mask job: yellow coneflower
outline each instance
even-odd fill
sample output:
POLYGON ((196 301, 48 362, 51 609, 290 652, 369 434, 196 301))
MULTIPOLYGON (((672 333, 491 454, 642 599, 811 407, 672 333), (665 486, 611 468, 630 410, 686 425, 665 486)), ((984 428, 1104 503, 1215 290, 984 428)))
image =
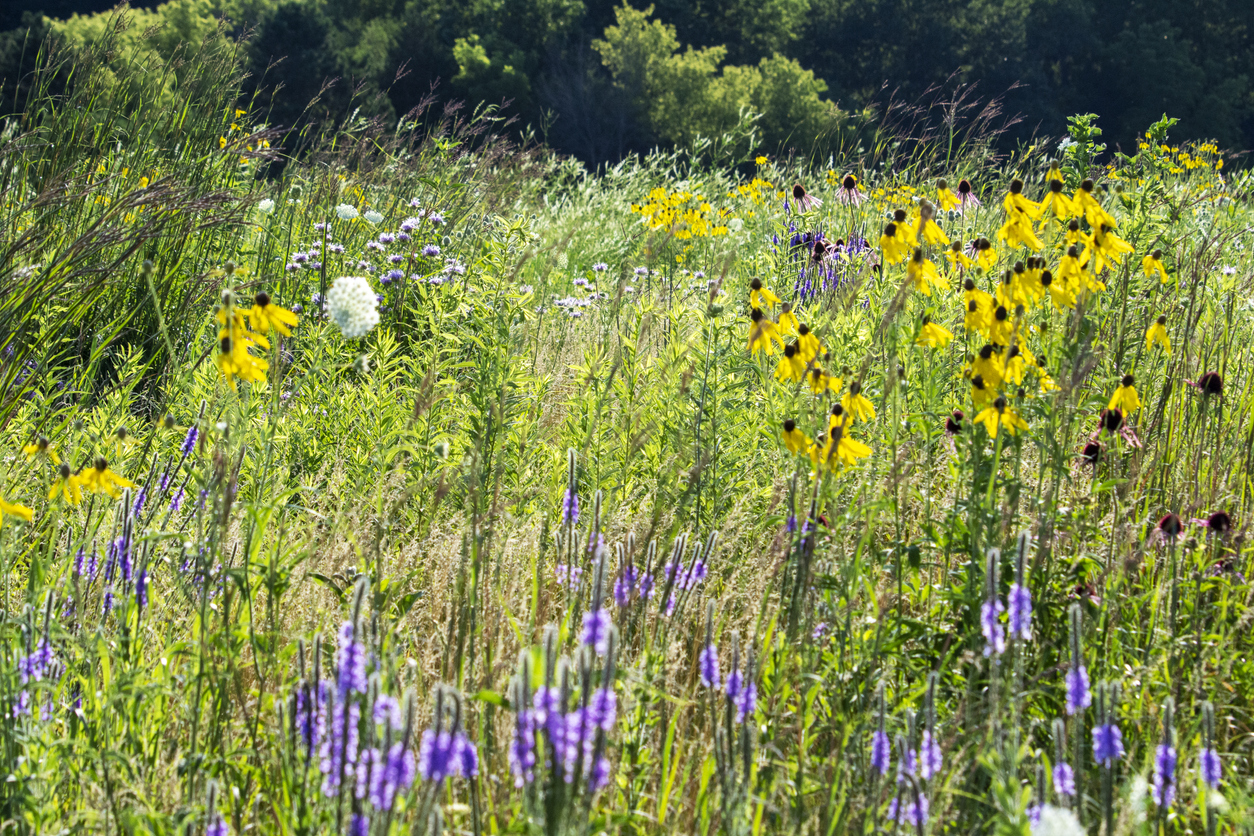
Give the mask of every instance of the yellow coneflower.
POLYGON ((971 364, 971 373, 973 377, 980 377, 988 386, 996 388, 1001 386, 1004 374, 1001 357, 997 352, 995 346, 991 344, 985 344, 975 356, 971 364))
POLYGON ((976 261, 979 266, 986 271, 990 271, 996 263, 998 255, 991 243, 985 238, 980 237, 976 242, 977 256, 976 261))
POLYGON ((839 392, 843 387, 843 380, 838 377, 832 377, 816 366, 810 370, 806 378, 814 395, 821 395, 827 392, 839 392))
POLYGON ((0 526, 3 525, 4 516, 15 516, 20 518, 29 523, 33 520, 33 510, 26 506, 15 503, 11 503, 0 497, 0 526))
POLYGON ((991 405, 983 409, 975 418, 975 422, 983 424, 986 428, 991 438, 996 438, 1000 427, 1004 426, 1012 436, 1020 429, 1024 430, 1028 429, 1028 425, 1009 407, 1005 398, 999 395, 991 405))
POLYGON ((1022 384, 1027 367, 1035 364, 1030 350, 1016 343, 1008 349, 1002 364, 1004 381, 1017 386, 1022 384))
POLYGON ((766 317, 759 308, 753 308, 750 317, 751 321, 749 329, 748 342, 748 349, 755 354, 764 350, 768 356, 773 354, 775 350, 773 343, 777 343, 782 347, 783 341, 778 332, 776 325, 766 317))
POLYGON ((101 494, 107 494, 116 499, 121 496, 119 488, 132 488, 136 487, 135 483, 110 470, 106 458, 100 457, 95 460, 92 467, 86 468, 78 477, 81 485, 94 493, 101 494))
POLYGON ((1145 276, 1149 277, 1157 273, 1160 277, 1162 283, 1167 283, 1171 280, 1161 259, 1162 253, 1160 249, 1156 249, 1142 259, 1142 266, 1145 276))
POLYGON ((268 363, 251 355, 247 350, 248 343, 242 340, 234 342, 230 337, 224 336, 219 339, 219 349, 215 355, 215 361, 226 381, 232 390, 236 390, 236 378, 249 382, 258 383, 265 381, 268 363))
POLYGON ((802 454, 809 448, 811 441, 804 433, 797 429, 795 421, 788 419, 784 421, 782 437, 787 448, 792 454, 802 454))
POLYGON ((948 188, 948 182, 944 179, 937 180, 937 203, 942 211, 949 211, 960 207, 960 199, 953 191, 948 188))
POLYGON ((938 348, 945 348, 953 338, 953 333, 933 322, 928 317, 924 316, 919 334, 916 339, 916 345, 938 348))
POLYGON ((904 210, 898 209, 894 211, 893 220, 893 224, 895 228, 895 236, 898 242, 909 248, 913 248, 918 246, 918 238, 913 225, 908 222, 908 213, 904 210))
POLYGON ((1055 280, 1051 271, 1046 270, 1042 273, 1041 284, 1050 295, 1051 300, 1056 310, 1061 312, 1066 309, 1073 309, 1077 303, 1075 291, 1067 282, 1055 280))
POLYGON ((783 302, 781 308, 778 320, 778 329, 782 336, 791 336, 796 335, 798 331, 799 321, 788 302, 783 302))
POLYGON ((244 312, 252 323, 256 330, 268 333, 272 327, 279 333, 286 337, 291 335, 290 328, 296 326, 298 319, 296 314, 291 311, 274 304, 268 294, 264 292, 260 292, 255 295, 253 306, 244 312))
POLYGON ((62 463, 58 469, 58 478, 52 485, 48 495, 48 500, 51 501, 61 496, 72 505, 77 505, 81 502, 82 494, 81 487, 82 481, 81 477, 73 472, 68 464, 62 463))
POLYGON ((1121 380, 1119 385, 1109 401, 1107 409, 1118 409, 1129 416, 1142 405, 1135 387, 1135 380, 1133 374, 1126 374, 1121 380))
POLYGON ((1025 264, 1017 262, 1014 269, 1019 286, 1023 289, 1034 305, 1045 295, 1045 289, 1041 282, 1041 278, 1044 268, 1044 257, 1029 257, 1025 264))
POLYGON ((897 233, 897 224, 889 223, 885 227, 879 243, 886 264, 891 265, 899 263, 907 258, 911 248, 899 239, 897 233))
POLYGON ((916 290, 928 296, 932 295, 932 286, 943 287, 941 279, 934 263, 924 257, 922 249, 917 247, 907 265, 907 277, 913 284, 916 290))
POLYGON ((1085 179, 1072 199, 1079 212, 1082 212, 1090 227, 1096 229, 1104 224, 1113 228, 1117 226, 1115 219, 1107 212, 1101 206, 1093 196, 1095 185, 1091 179, 1085 179))
POLYGON ((1167 320, 1166 315, 1160 315, 1150 326, 1147 330, 1146 335, 1146 348, 1149 349, 1156 343, 1160 345, 1169 355, 1171 352, 1171 345, 1170 338, 1165 327, 1167 320))
POLYGON ((751 307, 760 308, 778 305, 782 300, 771 291, 765 287, 759 278, 753 278, 750 284, 751 289, 750 298, 751 307))
POLYGON ((1044 248, 1044 244, 1037 236, 1028 215, 1016 206, 1008 214, 1007 220, 997 232, 998 239, 1013 247, 1021 246, 1038 251, 1044 248))
POLYGON ((968 269, 974 266, 975 262, 963 252, 962 241, 954 240, 949 249, 945 252, 945 256, 953 269, 968 269))
POLYGON ((797 343, 788 343, 784 349, 783 356, 776 369, 775 376, 778 380, 790 380, 796 382, 802 381, 805 377, 807 365, 800 357, 797 343))
POLYGON ((848 436, 848 425, 842 422, 840 426, 832 428, 829 433, 831 439, 828 443, 827 457, 830 462, 833 452, 837 459, 847 467, 853 467, 857 465, 859 459, 866 458, 872 454, 872 449, 867 445, 848 436))
POLYGON ((822 349, 821 343, 805 323, 800 323, 797 327, 799 354, 802 359, 807 363, 813 361, 818 355, 822 349))
POLYGON ((870 421, 876 417, 876 413, 871 401, 861 394, 861 384, 856 379, 849 384, 848 390, 841 400, 841 406, 849 415, 851 420, 870 421))
POLYGON ((46 437, 39 436, 36 440, 26 445, 22 448, 22 452, 26 455, 28 463, 32 461, 39 455, 44 456, 50 460, 54 466, 61 463, 59 457, 55 451, 54 447, 46 437))
POLYGON ((1046 176, 1047 192, 1041 203, 1042 215, 1052 211, 1060 220, 1065 220, 1075 215, 1077 211, 1073 203, 1064 193, 1064 183, 1058 166, 1055 162, 1050 168, 1046 176))
POLYGON ((935 206, 929 201, 924 198, 919 201, 919 226, 918 235, 925 243, 936 246, 946 246, 950 245, 950 239, 936 223, 934 219, 936 210, 935 206))
POLYGON ((1106 225, 1094 229, 1092 250, 1095 254, 1094 263, 1092 270, 1095 275, 1108 265, 1115 265, 1120 256, 1133 252, 1134 248, 1115 233, 1113 227, 1106 225))
POLYGON ((1014 327, 1007 307, 1000 305, 994 310, 992 324, 989 329, 989 339, 994 343, 1001 346, 1008 346, 1013 335, 1014 327))
POLYGON ((1082 277, 1083 269, 1081 265, 1077 246, 1071 245, 1060 261, 1057 271, 1056 279, 1069 287, 1077 289, 1085 284, 1082 277))
POLYGON ((998 304, 1004 306, 1008 309, 1013 309, 1019 305, 1030 306, 1032 300, 1023 280, 1023 263, 1018 262, 1019 273, 1012 269, 1004 271, 1001 282, 996 286, 995 295, 998 304))
POLYGON ((1041 205, 1034 202, 1022 195, 1024 185, 1023 181, 1017 178, 1012 181, 1008 192, 1003 200, 1003 207, 1008 216, 1014 216, 1018 213, 1022 213, 1031 221, 1037 220, 1041 217, 1042 209, 1041 205))
POLYGON ((996 396, 995 389, 985 383, 984 379, 979 375, 975 375, 970 378, 970 382, 972 387, 972 400, 976 408, 979 409, 991 403, 996 396))

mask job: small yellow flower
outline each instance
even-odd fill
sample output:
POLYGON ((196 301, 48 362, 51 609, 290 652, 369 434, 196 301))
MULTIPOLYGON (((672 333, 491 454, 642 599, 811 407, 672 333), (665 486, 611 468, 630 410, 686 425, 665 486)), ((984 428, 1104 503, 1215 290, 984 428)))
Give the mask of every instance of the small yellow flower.
POLYGON ((872 449, 867 445, 848 436, 848 417, 838 425, 832 428, 829 433, 830 437, 826 451, 826 458, 830 462, 833 452, 839 462, 848 467, 853 467, 857 465, 859 459, 869 457, 872 453, 872 449))
POLYGON ((286 337, 291 335, 290 327, 294 327, 297 323, 297 315, 286 309, 274 304, 268 294, 263 291, 256 294, 253 306, 244 312, 256 330, 268 333, 272 327, 278 332, 286 337))
POLYGON ((848 392, 842 397, 841 405, 845 411, 849 413, 851 419, 866 422, 876 418, 876 413, 871 401, 861 394, 861 384, 857 380, 850 382, 848 392))
POLYGON ((984 409, 976 416, 975 421, 984 425, 991 438, 996 438, 1000 427, 1004 426, 1011 435, 1015 435, 1018 430, 1027 430, 1028 426, 1015 412, 1008 407, 1006 399, 999 396, 992 404, 984 409))
POLYGON ((1156 249, 1142 259, 1142 266, 1145 276, 1150 277, 1156 274, 1160 276, 1161 283, 1166 283, 1170 281, 1168 274, 1162 261, 1161 262, 1162 253, 1160 249, 1156 249))
POLYGON ((784 347, 784 355, 777 367, 775 374, 776 379, 783 381, 788 380, 800 382, 805 378, 807 363, 800 358, 797 343, 790 343, 784 347))
POLYGON ((907 277, 913 284, 916 290, 928 296, 932 296, 932 286, 944 287, 935 264, 924 257, 921 248, 916 248, 912 257, 907 266, 907 277))
POLYGON ((1056 163, 1050 166, 1046 179, 1048 191, 1041 203, 1042 215, 1051 211, 1061 220, 1065 220, 1074 216, 1077 212, 1075 205, 1064 193, 1064 185, 1061 173, 1056 163))
POLYGON ((953 333, 933 322, 929 318, 924 317, 922 327, 916 341, 916 345, 938 348, 944 348, 953 338, 953 333))
POLYGON ((799 353, 801 358, 808 363, 816 359, 819 354, 822 350, 822 344, 805 323, 801 323, 797 327, 799 353))
POLYGON ((775 350, 773 343, 777 343, 782 347, 783 341, 775 324, 765 317, 760 308, 752 308, 748 339, 748 349, 755 354, 762 350, 769 355, 773 354, 775 350))
POLYGON ((911 248, 899 238, 897 233, 898 227, 895 223, 889 223, 885 228, 879 243, 886 264, 893 265, 899 263, 907 258, 911 248))
POLYGON ((816 366, 812 368, 806 378, 814 395, 821 395, 827 392, 839 392, 843 387, 843 380, 838 377, 831 377, 820 368, 816 366))
POLYGON ((761 166, 767 164, 768 160, 767 156, 758 156, 755 160, 756 165, 761 166))
POLYGON ((960 207, 960 200, 956 194, 948 188, 947 180, 942 179, 937 181, 937 203, 942 211, 949 211, 960 207))
POLYGON ((47 457, 51 461, 53 465, 60 465, 61 461, 56 453, 54 448, 46 437, 40 436, 34 441, 26 445, 22 448, 22 452, 26 455, 28 463, 34 460, 37 455, 42 455, 47 457))
POLYGON ((780 298, 773 293, 770 289, 764 287, 760 279, 754 278, 751 282, 750 305, 755 308, 759 308, 777 305, 781 302, 780 298))
POLYGON ((0 526, 3 526, 3 519, 5 515, 14 516, 18 517, 29 523, 33 520, 33 509, 20 504, 10 503, 0 497, 0 526))
POLYGON ((1149 349, 1156 343, 1160 345, 1169 355, 1171 352, 1171 345, 1170 338, 1165 327, 1167 319, 1166 315, 1160 315, 1148 329, 1146 335, 1146 348, 1149 349))
POLYGON ((788 302, 782 303, 782 308, 778 318, 778 329, 782 336, 792 336, 797 334, 800 324, 798 319, 791 309, 791 305, 788 302))
POLYGON ((59 466, 59 478, 54 482, 48 495, 48 500, 51 501, 60 496, 72 505, 78 505, 82 498, 82 477, 78 474, 73 473, 68 463, 59 466))
POLYGON ((1127 374, 1122 379, 1119 385, 1109 402, 1107 409, 1120 409, 1127 417, 1142 406, 1135 388, 1135 382, 1133 374, 1127 374))
POLYGON ((801 454, 805 452, 811 443, 810 439, 796 427, 796 423, 791 418, 784 421, 782 437, 788 450, 794 454, 801 454))
POLYGON ((92 467, 85 469, 79 476, 80 483, 93 493, 106 494, 117 500, 121 495, 119 488, 132 488, 136 487, 135 483, 110 470, 106 459, 102 457, 96 459, 92 467))

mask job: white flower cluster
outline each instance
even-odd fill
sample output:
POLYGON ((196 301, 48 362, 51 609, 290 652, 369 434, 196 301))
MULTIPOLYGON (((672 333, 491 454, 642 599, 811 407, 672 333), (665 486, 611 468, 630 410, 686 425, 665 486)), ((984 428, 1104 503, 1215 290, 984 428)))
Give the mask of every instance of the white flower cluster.
POLYGON ((358 210, 354 207, 348 204, 340 204, 335 209, 336 215, 342 220, 355 220, 359 215, 358 210))
POLYGON ((1084 836, 1085 831, 1072 811, 1046 804, 1041 807, 1039 821, 1031 826, 1032 836, 1084 836))
POLYGON ((365 336, 379 323, 378 304, 376 294, 365 277, 347 276, 337 279, 327 294, 327 310, 346 338, 353 339, 365 336))

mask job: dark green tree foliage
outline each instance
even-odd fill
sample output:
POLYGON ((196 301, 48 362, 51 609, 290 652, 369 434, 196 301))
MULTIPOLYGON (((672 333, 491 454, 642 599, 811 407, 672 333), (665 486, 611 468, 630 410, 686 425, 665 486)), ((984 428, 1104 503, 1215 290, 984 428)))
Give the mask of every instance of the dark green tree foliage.
MULTIPOLYGON (((832 127, 824 113, 892 110, 888 103, 920 103, 927 118, 944 118, 934 106, 962 84, 984 98, 1000 97, 1003 113, 1022 117, 1002 142, 1062 134, 1068 113, 1097 112, 1111 146, 1128 149, 1143 127, 1166 112, 1181 119, 1175 139, 1208 137, 1237 150, 1254 146, 1254 4, 1246 0, 1042 0, 656 0, 651 20, 671 28, 674 48, 660 59, 679 87, 662 96, 680 103, 659 122, 660 99, 627 73, 615 74, 594 47, 618 21, 622 0, 203 0, 241 32, 251 32, 247 51, 253 87, 272 108, 271 123, 289 127, 351 114, 400 117, 428 97, 501 105, 521 129, 530 124, 558 148, 597 163, 722 126, 742 105, 761 114, 757 135, 764 151, 789 147, 809 155, 832 127)), ((0 38, 0 76, 7 80, 5 107, 10 108, 26 33, 25 26, 0 38)), ((48 12, 64 14, 61 0, 46 0, 48 12)))

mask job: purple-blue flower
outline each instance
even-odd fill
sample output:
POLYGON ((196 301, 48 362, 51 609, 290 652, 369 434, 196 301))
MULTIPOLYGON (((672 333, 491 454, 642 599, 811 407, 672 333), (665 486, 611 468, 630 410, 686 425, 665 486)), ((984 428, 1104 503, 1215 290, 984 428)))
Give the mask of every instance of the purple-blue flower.
POLYGON ((198 429, 195 425, 189 427, 182 446, 181 451, 182 458, 186 459, 193 451, 198 438, 198 429))
POLYGON ((1094 758, 1097 763, 1110 767, 1115 760, 1122 758, 1124 751, 1121 729, 1114 722, 1092 728, 1093 750, 1094 758))
POLYGON ((904 802, 900 804, 895 796, 890 802, 887 813, 889 819, 916 829, 923 827, 927 822, 929 806, 926 796, 920 795, 917 802, 910 798, 908 792, 903 792, 904 802))
POLYGON ((999 615, 1004 611, 1004 607, 994 596, 983 603, 981 610, 981 629, 987 644, 983 651, 985 656, 999 655, 1005 651, 1006 643, 1004 629, 999 620, 999 615))
POLYGON ((564 496, 562 516, 562 525, 568 525, 573 526, 577 524, 579 511, 578 495, 575 491, 568 487, 564 496))
POLYGON ((356 813, 351 816, 349 828, 349 836, 368 836, 369 832, 369 818, 364 814, 356 813))
POLYGON ((1169 807, 1173 800, 1175 791, 1174 780, 1174 773, 1177 761, 1177 754, 1175 748, 1164 743, 1157 746, 1151 790, 1152 797, 1159 807, 1169 807))
POLYGON ((589 700, 588 710, 590 722, 607 732, 611 730, 615 724, 617 713, 617 703, 616 694, 612 687, 597 689, 589 700))
POLYGON ((215 814, 214 818, 206 825, 205 836, 229 836, 229 829, 223 817, 215 814))
POLYGON ((365 665, 365 650, 361 643, 354 640, 354 627, 351 621, 344 621, 341 630, 337 662, 339 666, 339 686, 341 699, 350 692, 365 693, 367 684, 365 665))
POLYGON ((929 780, 940 772, 943 764, 942 752, 931 731, 923 731, 922 738, 918 754, 920 774, 924 780, 929 780))
POLYGON ((510 769, 514 776, 515 787, 520 788, 534 780, 534 767, 536 763, 535 746, 535 715, 533 711, 521 707, 516 716, 514 736, 509 749, 509 757, 510 769))
POLYGON ((1202 780, 1212 789, 1217 789, 1222 777, 1222 769, 1219 757, 1214 748, 1204 747, 1199 752, 1199 770, 1202 780))
POLYGON ((433 729, 426 729, 422 736, 418 758, 418 772, 424 781, 439 782, 451 777, 472 777, 478 773, 477 750, 461 731, 455 734, 445 730, 437 732, 433 729))
POLYGON ((610 634, 610 618, 608 610, 604 608, 586 611, 583 616, 583 644, 593 648, 597 655, 604 655, 608 649, 610 634))
POLYGON ((720 682, 719 663, 717 646, 711 642, 701 652, 699 658, 699 672, 701 684, 707 688, 718 689, 720 682))
POLYGON ((1054 766, 1052 774, 1054 789, 1057 794, 1065 796, 1073 796, 1077 793, 1073 768, 1068 763, 1060 762, 1054 766))
POLYGON ((1075 715, 1091 705, 1092 698, 1089 685, 1089 678, 1085 666, 1080 665, 1068 671, 1066 675, 1066 683, 1067 693, 1066 710, 1068 715, 1075 715))
POLYGON ((886 775, 891 766, 891 745, 887 733, 883 730, 877 730, 872 734, 870 763, 872 768, 879 772, 881 776, 886 775))
POLYGON ((1031 635, 1032 604, 1030 591, 1024 586, 1014 582, 1011 586, 1008 596, 1009 631, 1011 635, 1026 640, 1030 640, 1031 635))

